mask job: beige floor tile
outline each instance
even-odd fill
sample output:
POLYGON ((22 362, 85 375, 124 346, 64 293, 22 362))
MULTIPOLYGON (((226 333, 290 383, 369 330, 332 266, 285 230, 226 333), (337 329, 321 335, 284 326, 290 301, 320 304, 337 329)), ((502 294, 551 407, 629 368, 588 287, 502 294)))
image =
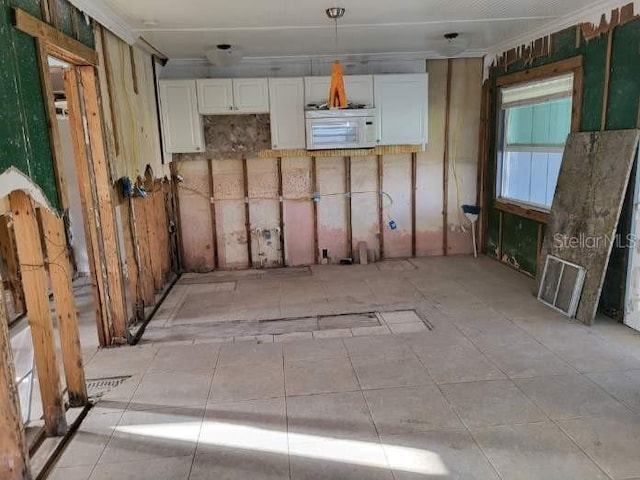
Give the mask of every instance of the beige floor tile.
POLYGON ((140 410, 149 410, 173 407, 204 406, 208 397, 213 374, 195 374, 183 372, 152 372, 144 375, 129 405, 129 409, 140 410))
POLYGON ((392 470, 345 462, 335 462, 324 460, 313 459, 302 457, 292 457, 291 462, 291 480, 322 480, 329 479, 352 480, 393 480, 392 470))
POLYGON ((330 359, 330 358, 347 357, 347 352, 341 339, 320 339, 316 340, 306 340, 290 343, 284 345, 284 357, 286 362, 292 361, 330 359))
POLYGON ((70 443, 63 452, 59 460, 56 465, 59 468, 83 466, 94 466, 98 461, 110 439, 112 434, 122 415, 122 412, 112 413, 108 413, 97 415, 90 412, 81 425, 70 443))
POLYGON ((605 417, 564 420, 558 422, 561 428, 582 448, 611 476, 616 479, 624 479, 640 476, 640 457, 638 453, 640 449, 640 416, 632 414, 624 415, 610 415, 605 417))
POLYGON ((391 435, 433 430, 462 428, 460 421, 437 387, 433 386, 422 386, 418 387, 405 387, 363 391, 378 431, 382 435, 391 435))
POLYGON ((390 325, 392 324, 407 323, 421 323, 421 319, 418 316, 415 311, 411 310, 405 311, 381 312, 380 315, 385 322, 390 325))
POLYGON ((357 356, 351 357, 352 362, 362 389, 371 389, 389 387, 409 386, 416 385, 432 385, 433 381, 426 370, 414 355, 384 356, 371 355, 373 356, 357 356))
POLYGON ((287 430, 285 397, 245 401, 220 403, 209 403, 206 410, 203 424, 200 431, 197 453, 216 453, 222 448, 255 450, 257 454, 261 451, 285 450, 279 454, 286 455, 287 443, 287 430))
POLYGON ((610 394, 636 412, 640 414, 640 370, 629 370, 631 371, 616 372, 596 373, 587 375, 590 379, 599 385, 610 394))
POLYGON ((341 338, 347 337, 351 337, 353 332, 348 328, 342 328, 344 329, 339 329, 319 330, 313 331, 313 338, 316 339, 341 338))
POLYGON ((350 360, 345 357, 319 360, 289 362, 285 363, 285 387, 287 395, 305 395, 323 393, 331 393, 359 390, 358 382, 350 360))
POLYGON ((373 336, 369 337, 358 337, 348 338, 343 340, 348 352, 352 356, 381 355, 408 355, 411 351, 404 338, 400 338, 393 336, 373 336))
POLYGON ((448 430, 446 431, 435 431, 412 434, 385 436, 381 440, 396 480, 414 480, 432 478, 449 478, 469 480, 498 480, 498 476, 467 430, 448 430))
POLYGON ((484 427, 510 424, 533 423, 547 420, 547 418, 537 406, 530 400, 509 380, 492 380, 494 381, 471 382, 445 385, 441 386, 443 393, 467 427, 484 427))
POLYGON ((413 323, 401 323, 389 324, 389 328, 393 334, 398 334, 417 333, 421 332, 428 331, 428 329, 424 323, 420 322, 413 323))
POLYGON ((152 372, 156 371, 175 372, 206 373, 212 373, 217 361, 220 346, 217 344, 209 344, 205 345, 199 345, 160 347, 156 356, 150 365, 148 371, 152 372))
POLYGON ((312 332, 294 332, 290 333, 286 333, 282 334, 274 335, 274 342, 288 343, 293 342, 298 342, 304 340, 312 340, 313 338, 312 332))
POLYGON ((99 464, 128 462, 194 455, 204 413, 204 407, 192 407, 194 408, 171 409, 148 411, 128 411, 122 417, 100 459, 99 464))
POLYGON ((288 432, 291 433, 331 438, 338 438, 352 440, 376 440, 378 436, 367 405, 361 392, 346 392, 340 393, 291 397, 287 398, 288 432))
POLYGON ((560 429, 551 423, 500 426, 470 430, 474 437, 502 478, 506 480, 565 480, 569 479, 592 480, 606 480, 606 476, 560 429))
POLYGON ((289 460, 286 453, 274 453, 241 449, 218 448, 215 452, 195 455, 194 463, 188 480, 289 480, 289 460))
POLYGON ((594 416, 603 416, 618 413, 628 413, 628 409, 585 376, 577 374, 523 379, 514 380, 520 389, 553 419, 567 419, 594 416))
POLYGON ((91 473, 93 469, 93 465, 91 466, 72 467, 62 468, 55 468, 51 474, 46 478, 49 480, 88 480, 91 473))
POLYGON ((243 365, 252 364, 273 365, 282 364, 282 344, 278 343, 256 344, 257 343, 242 342, 244 343, 222 344, 218 361, 218 367, 222 367, 232 365, 243 365))
POLYGON ((417 355, 425 366, 436 383, 441 384, 474 381, 500 379, 505 378, 504 374, 474 347, 460 346, 455 346, 444 349, 422 349, 416 351, 417 355))
MULTIPOLYGON (((282 361, 278 365, 274 360, 266 363, 248 364, 241 363, 237 364, 218 366, 214 375, 209 400, 215 402, 235 401, 284 396, 284 375, 282 361)), ((257 345, 258 347, 276 345, 257 345)))
POLYGON ((187 456, 183 457, 159 458, 151 460, 122 463, 114 463, 97 465, 92 474, 89 480, 113 480, 117 478, 119 480, 187 480, 193 460, 193 456, 187 456))
POLYGON ((574 369, 569 365, 543 346, 538 344, 516 344, 498 347, 492 347, 484 349, 484 353, 493 361, 511 378, 522 378, 576 373, 574 369))

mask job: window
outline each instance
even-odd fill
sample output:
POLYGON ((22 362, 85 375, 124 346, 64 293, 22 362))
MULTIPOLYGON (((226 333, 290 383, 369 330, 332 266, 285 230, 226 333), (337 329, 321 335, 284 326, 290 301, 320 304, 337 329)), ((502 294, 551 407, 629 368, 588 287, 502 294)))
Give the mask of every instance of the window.
POLYGON ((498 198, 548 209, 552 203, 566 140, 571 128, 573 84, 573 73, 539 81, 502 88, 500 92, 501 106, 501 148, 497 181, 498 198))

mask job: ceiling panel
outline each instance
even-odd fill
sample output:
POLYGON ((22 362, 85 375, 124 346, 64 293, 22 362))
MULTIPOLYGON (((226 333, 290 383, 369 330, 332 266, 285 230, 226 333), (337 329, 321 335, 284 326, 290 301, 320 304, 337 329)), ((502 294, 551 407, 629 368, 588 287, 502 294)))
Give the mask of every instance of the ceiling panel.
MULTIPOLYGON (((261 56, 317 55, 333 53, 333 23, 324 15, 324 9, 336 4, 332 1, 304 0, 188 0, 161 3, 156 0, 106 0, 114 9, 119 12, 147 39, 171 57, 193 58, 202 57, 205 47, 219 43, 229 43, 241 45, 248 57, 261 56)), ((585 0, 398 0, 387 2, 367 0, 340 0, 339 4, 347 9, 344 19, 340 21, 340 53, 375 53, 429 51, 445 32, 455 31, 468 35, 472 41, 471 49, 486 49, 511 37, 533 29, 586 6, 585 0)))

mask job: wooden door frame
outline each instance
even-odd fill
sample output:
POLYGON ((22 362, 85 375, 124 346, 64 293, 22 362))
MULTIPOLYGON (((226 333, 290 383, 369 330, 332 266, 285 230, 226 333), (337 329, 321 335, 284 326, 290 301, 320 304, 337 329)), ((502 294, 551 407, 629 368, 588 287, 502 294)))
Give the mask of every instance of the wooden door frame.
POLYGON ((85 219, 85 232, 95 304, 96 320, 99 342, 102 347, 126 342, 127 317, 126 300, 116 231, 116 224, 113 200, 111 196, 112 187, 108 173, 108 155, 104 141, 104 123, 96 68, 99 63, 99 56, 95 50, 20 9, 13 7, 12 12, 13 26, 34 38, 38 53, 41 79, 51 140, 58 187, 62 208, 66 208, 66 188, 60 175, 62 158, 54 106, 51 99, 53 94, 49 77, 48 56, 53 56, 72 66, 65 78, 73 144, 83 212, 85 219), (91 109, 90 115, 85 116, 86 109, 91 109))

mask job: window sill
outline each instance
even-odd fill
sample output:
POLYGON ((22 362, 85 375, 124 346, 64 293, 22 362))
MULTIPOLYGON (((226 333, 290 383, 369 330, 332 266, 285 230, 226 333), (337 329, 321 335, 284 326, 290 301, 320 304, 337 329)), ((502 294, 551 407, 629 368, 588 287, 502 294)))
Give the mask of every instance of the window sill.
POLYGON ((493 206, 498 210, 536 221, 542 223, 547 224, 549 220, 549 212, 541 208, 537 208, 530 205, 521 204, 500 199, 495 199, 493 206))

